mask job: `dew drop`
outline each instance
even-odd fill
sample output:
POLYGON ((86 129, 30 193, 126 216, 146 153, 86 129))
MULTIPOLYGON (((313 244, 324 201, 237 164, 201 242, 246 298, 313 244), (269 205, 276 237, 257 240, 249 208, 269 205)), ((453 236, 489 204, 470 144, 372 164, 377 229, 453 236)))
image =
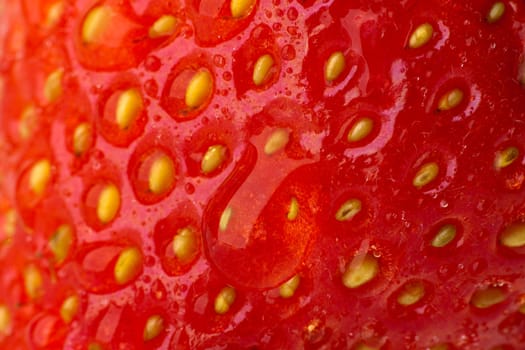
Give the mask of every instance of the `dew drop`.
POLYGON ((286 45, 282 48, 281 55, 284 60, 291 60, 295 59, 296 55, 296 53, 295 48, 291 45, 286 45))
POLYGON ((147 71, 155 72, 159 70, 161 66, 161 62, 159 58, 155 56, 147 56, 144 62, 144 66, 147 71))

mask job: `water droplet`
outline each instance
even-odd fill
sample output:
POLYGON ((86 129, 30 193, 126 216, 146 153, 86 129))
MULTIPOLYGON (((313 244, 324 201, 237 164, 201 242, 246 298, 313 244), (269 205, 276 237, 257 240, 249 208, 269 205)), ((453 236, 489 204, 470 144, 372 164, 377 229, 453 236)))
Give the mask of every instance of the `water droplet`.
POLYGON ((184 187, 187 194, 193 194, 195 191, 195 187, 194 185, 190 183, 186 183, 184 187))
POLYGON ((147 71, 149 71, 154 72, 159 70, 161 66, 161 62, 159 58, 155 56, 147 56, 144 62, 144 66, 147 71))
POLYGON ((225 66, 226 61, 224 57, 220 55, 216 55, 213 57, 213 61, 216 66, 221 68, 225 66))
POLYGON ((292 7, 287 11, 287 16, 289 20, 294 21, 298 18, 298 12, 296 8, 292 7))
POLYGON ((296 55, 296 53, 295 48, 291 45, 286 45, 282 48, 281 55, 284 60, 291 60, 295 59, 296 55))

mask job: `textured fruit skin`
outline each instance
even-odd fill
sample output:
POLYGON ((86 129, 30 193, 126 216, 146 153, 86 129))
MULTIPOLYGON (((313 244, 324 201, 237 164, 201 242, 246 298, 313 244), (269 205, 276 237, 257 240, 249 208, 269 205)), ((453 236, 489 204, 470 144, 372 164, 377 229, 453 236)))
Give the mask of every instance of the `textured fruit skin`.
POLYGON ((0 311, 0 348, 13 349, 112 349, 363 349, 427 349, 447 343, 448 349, 525 349, 525 266, 524 247, 505 248, 499 238, 509 226, 525 222, 525 103, 522 83, 525 35, 525 4, 508 0, 504 16, 490 24, 486 19, 493 3, 487 0, 433 1, 258 0, 247 16, 233 19, 227 2, 199 0, 64 1, 62 15, 50 22, 48 13, 57 0, 0 0, 0 304, 11 316, 5 327, 0 311), (112 22, 101 43, 89 46, 81 36, 83 21, 95 5, 112 8, 112 22), (350 290, 342 282, 346 267, 366 254, 376 259, 380 270, 370 282, 350 290), (148 192, 148 166, 159 153, 173 160, 174 178, 160 195, 148 192), (120 92, 136 88, 143 101, 129 128, 119 129, 113 119, 120 92), (194 72, 207 71, 213 79, 203 103, 187 108, 185 93, 194 72), (97 197, 109 183, 119 190, 120 204, 104 223, 97 218, 97 197), (53 164, 42 194, 30 191, 32 166, 43 158, 53 164), (63 224, 73 229, 67 256, 58 262, 49 243, 63 224), (265 142, 274 130, 290 131, 286 148, 271 158, 264 153, 265 142), (149 27, 166 13, 179 19, 170 36, 148 38, 149 27), (325 81, 324 64, 332 53, 344 52, 346 66, 332 82, 325 81), (211 145, 225 145, 224 159, 210 173, 202 173, 202 159, 211 145), (263 84, 253 84, 253 66, 264 53, 275 59, 263 84), (371 118, 374 126, 368 135, 352 143, 346 138, 354 123, 361 117, 371 118), (431 23, 434 31, 427 44, 410 49, 410 35, 422 23, 431 23), (174 235, 189 227, 193 239, 190 251, 181 260, 174 248, 174 235), (115 265, 128 266, 120 254, 131 246, 138 254, 126 279, 115 280, 115 265), (61 93, 52 102, 45 92, 47 76, 62 68, 61 93), (335 219, 339 208, 353 197, 361 201, 360 211, 347 222, 335 219), (435 235, 444 224, 457 227, 454 238, 441 249, 431 246, 435 235), (486 308, 474 307, 477 293, 495 287, 501 302, 486 308), (144 327, 151 315, 162 317, 164 328, 152 340, 144 341, 144 327), (417 187, 413 180, 422 166, 434 162, 440 170, 429 182, 417 187), (235 301, 220 313, 213 309, 216 296, 229 287, 235 288, 235 301), (61 317, 61 304, 73 294, 79 297, 78 309, 69 324, 61 317), (440 107, 441 98, 454 88, 465 93, 458 105, 448 110, 440 107), (300 274, 300 285, 291 298, 279 297, 279 285, 300 274), (519 152, 508 166, 495 168, 495 158, 510 146, 519 152), (230 230, 220 233, 221 214, 233 205, 230 230), (414 286, 425 291, 421 299, 401 297, 414 286), (76 144, 75 129, 84 122, 90 131, 76 144), (291 198, 299 204, 298 216, 289 220, 291 198), (398 300, 417 300, 413 305, 403 306, 398 300))

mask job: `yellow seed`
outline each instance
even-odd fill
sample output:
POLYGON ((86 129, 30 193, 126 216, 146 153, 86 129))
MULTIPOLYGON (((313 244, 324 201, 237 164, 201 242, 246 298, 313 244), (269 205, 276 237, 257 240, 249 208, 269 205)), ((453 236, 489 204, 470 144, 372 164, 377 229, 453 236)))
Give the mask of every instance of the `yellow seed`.
POLYGON ((113 15, 112 9, 108 6, 101 5, 95 7, 89 11, 82 25, 81 35, 82 39, 85 44, 91 44, 101 40, 104 33, 108 30, 111 23, 111 18, 113 15))
POLYGON ((515 147, 509 147, 497 153, 495 158, 494 165, 496 169, 501 169, 506 167, 512 164, 518 158, 520 153, 518 149, 515 147))
POLYGON ((143 333, 143 337, 144 341, 148 341, 153 339, 160 335, 160 334, 164 329, 164 319, 159 315, 154 315, 149 317, 145 325, 143 333))
POLYGON ((290 134, 288 130, 284 129, 277 129, 269 136, 264 147, 264 151, 266 155, 270 155, 274 154, 279 151, 284 149, 288 143, 290 134))
POLYGON ((233 209, 231 207, 227 207, 223 212, 221 215, 219 223, 219 227, 220 231, 226 231, 230 221, 233 213, 233 209))
POLYGON ((376 277, 379 272, 379 264, 376 258, 368 254, 366 254, 363 259, 355 264, 355 262, 351 262, 347 267, 342 277, 342 281, 344 285, 348 288, 356 288, 361 286, 369 282, 376 277))
POLYGON ((121 93, 118 99, 116 109, 116 122, 118 126, 121 130, 124 130, 130 127, 130 126, 140 114, 143 108, 143 101, 141 95, 137 89, 132 88, 125 91, 121 93))
POLYGON ((325 68, 325 79, 329 82, 336 80, 341 74, 345 68, 346 64, 345 58, 342 52, 338 51, 331 54, 326 63, 325 68))
POLYGON ((299 213, 299 204, 297 198, 293 197, 292 197, 290 202, 289 209, 287 216, 287 219, 290 221, 294 221, 297 217, 299 213))
POLYGON ((191 261, 195 256, 197 252, 197 240, 194 231, 190 228, 186 227, 177 231, 179 232, 174 236, 172 244, 173 251, 177 259, 183 263, 187 263, 191 261))
POLYGON ((88 350, 102 350, 104 349, 100 344, 96 343, 90 343, 88 346, 88 350))
POLYGON ((23 274, 25 291, 28 297, 32 299, 35 299, 42 295, 43 290, 42 287, 43 283, 43 279, 40 271, 33 265, 29 265, 31 266, 26 267, 23 274))
POLYGON ((62 80, 64 71, 61 67, 50 74, 47 78, 44 87, 44 96, 47 103, 52 103, 56 101, 62 94, 62 80))
POLYGON ((429 42, 432 37, 433 33, 433 29, 432 25, 428 23, 425 23, 418 26, 412 33, 409 39, 409 48, 417 48, 421 47, 429 42))
POLYGON ((11 237, 15 234, 17 217, 16 211, 14 209, 10 209, 4 214, 4 218, 3 231, 7 236, 7 237, 11 237))
POLYGON ((371 347, 363 343, 359 343, 353 350, 379 350, 379 349, 375 347, 371 347))
POLYGON ((210 96, 212 92, 213 86, 213 80, 211 74, 206 70, 202 70, 194 74, 187 87, 185 95, 185 102, 188 107, 193 108, 197 108, 204 104, 210 96))
POLYGON ((455 226, 451 224, 447 224, 443 226, 442 226, 434 237, 431 243, 433 247, 440 248, 445 246, 449 244, 455 238, 457 231, 457 230, 455 226))
POLYGON ((30 105, 25 108, 21 114, 19 124, 19 133, 21 138, 25 140, 29 139, 32 135, 35 128, 35 125, 37 121, 37 114, 36 109, 34 105, 30 105))
POLYGON ((280 296, 283 298, 289 298, 293 297, 300 283, 300 277, 299 275, 295 275, 290 279, 286 282, 281 285, 279 289, 280 296))
POLYGON ((227 151, 226 147, 221 145, 214 145, 210 146, 204 155, 201 164, 201 170, 203 174, 208 174, 216 170, 223 164, 226 159, 226 155, 227 151))
POLYGON ((93 141, 93 137, 92 128, 90 124, 86 122, 82 122, 75 129, 73 135, 73 150, 76 156, 80 156, 84 154, 90 148, 93 141))
POLYGON ((11 314, 8 308, 4 305, 0 305, 0 334, 7 335, 9 335, 11 330, 11 314))
POLYGON ((49 29, 55 26, 59 22, 63 15, 64 11, 64 5, 63 1, 57 1, 57 2, 50 6, 48 10, 45 22, 45 27, 49 29))
POLYGON ((60 310, 60 314, 65 323, 67 324, 71 323, 74 318, 78 312, 80 304, 80 300, 78 296, 74 295, 72 295, 65 299, 62 304, 60 310))
POLYGON ((231 0, 230 5, 230 9, 233 17, 235 18, 239 18, 247 16, 252 10, 255 5, 256 1, 257 0, 231 0))
POLYGON ((74 238, 72 228, 68 225, 61 225, 55 232, 51 238, 49 242, 50 249, 53 253, 55 258, 55 262, 59 264, 64 261, 67 257, 69 253, 74 238))
POLYGON ((427 163, 422 166, 421 167, 416 174, 413 180, 413 186, 419 189, 423 187, 433 181, 438 175, 439 171, 439 167, 437 163, 431 162, 432 163, 427 163))
POLYGON ((115 265, 114 272, 114 277, 116 282, 121 285, 129 282, 136 278, 140 273, 142 269, 142 255, 138 248, 134 247, 130 247, 125 249, 121 252, 115 265))
POLYGON ((412 282, 405 285, 400 293, 397 298, 398 303, 403 306, 408 306, 412 305, 416 303, 422 299, 425 293, 425 289, 424 284, 418 281, 416 282, 412 282))
POLYGON ((446 344, 438 344, 433 346, 429 349, 432 350, 448 350, 449 348, 450 347, 446 344))
POLYGON ((177 25, 177 20, 174 16, 168 15, 163 15, 153 23, 149 30, 149 38, 157 38, 165 36, 169 36, 174 33, 177 25))
POLYGON ((525 223, 518 223, 511 225, 504 230, 500 237, 500 241, 503 246, 510 248, 519 248, 525 246, 525 223))
POLYGON ((518 310, 521 314, 525 314, 525 303, 522 302, 518 309, 518 310))
POLYGON ((370 134, 373 129, 374 124, 372 119, 364 117, 356 121, 348 133, 347 138, 348 142, 357 142, 362 140, 370 134))
POLYGON ((253 81, 256 86, 262 85, 268 78, 268 74, 274 63, 273 57, 267 53, 259 58, 254 65, 253 74, 253 81))
POLYGON ((452 109, 458 106, 462 101, 464 97, 464 92, 460 89, 456 88, 449 91, 442 96, 439 101, 438 106, 438 110, 443 111, 451 110, 452 109))
POLYGON ((97 209, 97 217, 101 223, 106 224, 110 222, 114 219, 117 214, 120 207, 120 193, 117 187, 113 184, 109 184, 104 187, 100 193, 98 200, 97 209))
POLYGON ((34 164, 30 169, 29 178, 29 184, 30 188, 35 194, 39 196, 43 194, 47 187, 51 178, 51 163, 46 159, 42 159, 34 164))
POLYGON ((234 302, 236 298, 236 292, 233 287, 227 286, 222 289, 217 296, 215 300, 214 307, 216 313, 221 315, 227 313, 234 302))
POLYGON ((356 199, 350 199, 341 205, 341 206, 338 210, 335 215, 336 220, 341 221, 347 221, 351 219, 361 211, 362 207, 362 203, 360 200, 356 199))
POLYGON ((494 3, 486 17, 488 23, 494 23, 500 20, 503 15, 504 15, 505 11, 505 4, 499 1, 494 3))
POLYGON ((485 309, 500 303, 506 299, 506 294, 501 288, 497 287, 489 287, 484 289, 479 290, 474 293, 471 299, 471 304, 475 307, 481 309, 485 309))
POLYGON ((169 156, 163 155, 155 159, 150 169, 148 181, 149 186, 149 190, 153 193, 157 195, 163 194, 169 190, 172 186, 174 182, 175 178, 175 170, 173 162, 169 156))

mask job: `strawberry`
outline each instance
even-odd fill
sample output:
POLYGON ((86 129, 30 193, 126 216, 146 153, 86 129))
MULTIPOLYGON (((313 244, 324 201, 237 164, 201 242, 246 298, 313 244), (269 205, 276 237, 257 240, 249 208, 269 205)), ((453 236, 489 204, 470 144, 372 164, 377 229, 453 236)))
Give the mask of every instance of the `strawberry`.
POLYGON ((0 0, 0 348, 5 349, 510 349, 525 349, 525 126, 525 45, 525 4, 514 0, 418 1, 271 0, 132 0, 0 0))

